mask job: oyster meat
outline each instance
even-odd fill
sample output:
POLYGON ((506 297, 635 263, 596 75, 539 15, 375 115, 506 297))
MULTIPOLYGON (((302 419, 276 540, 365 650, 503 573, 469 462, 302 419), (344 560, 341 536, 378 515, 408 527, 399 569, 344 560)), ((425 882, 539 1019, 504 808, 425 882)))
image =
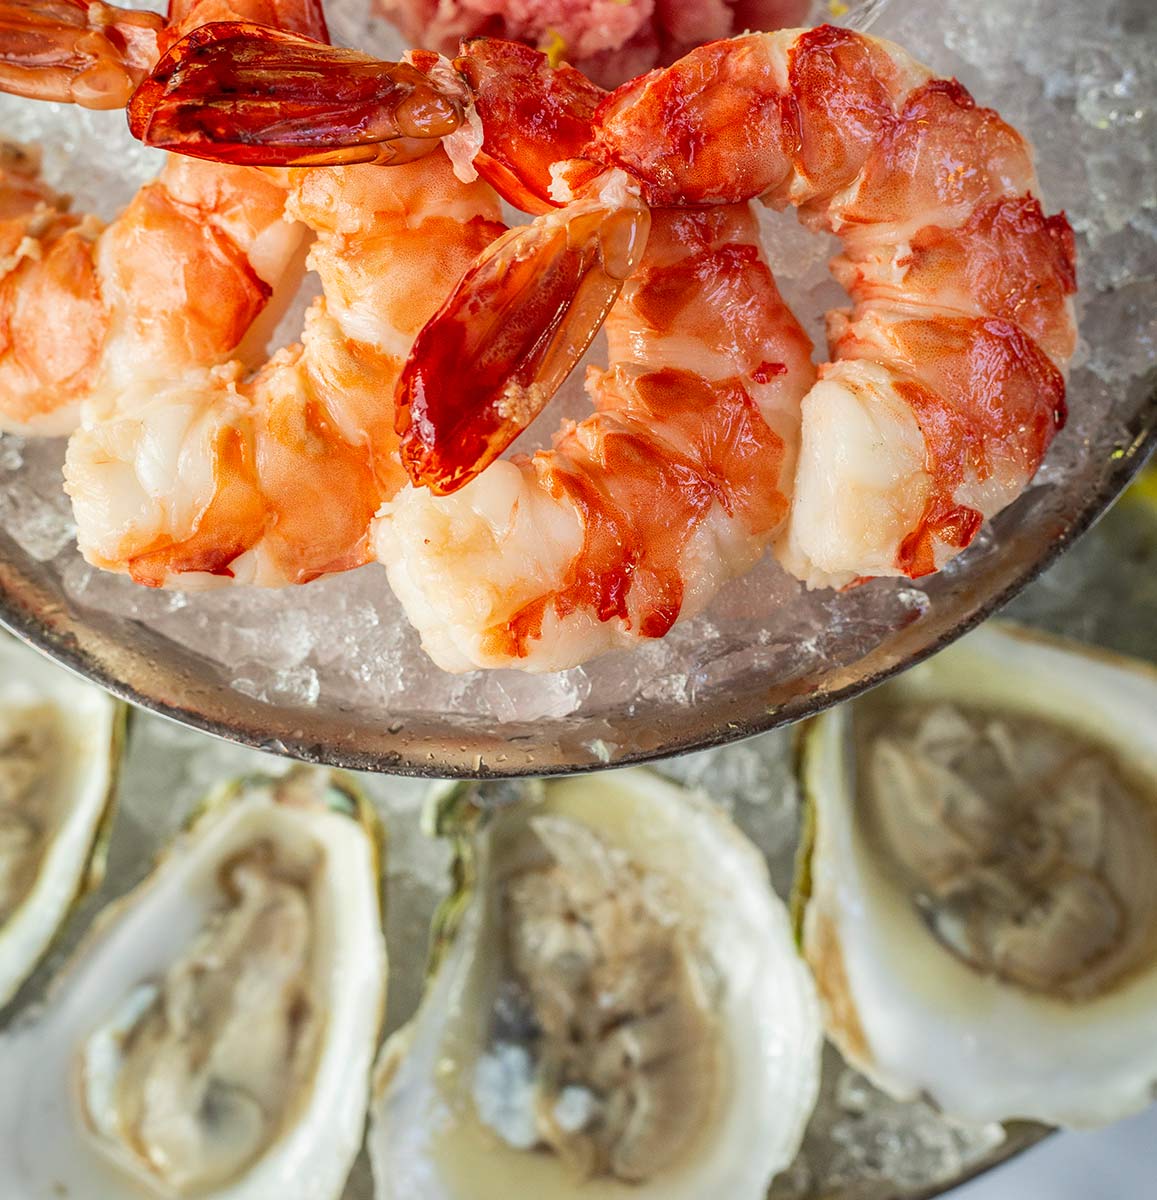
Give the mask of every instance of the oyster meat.
POLYGON ((100 689, 83 682, 24 645, 0 635, 0 1005, 5 1004, 42 957, 79 896, 99 880, 103 867, 102 834, 107 826, 124 724, 124 708, 100 689))
POLYGON ((977 1121, 1028 1118, 1072 1126, 1096 1125, 1147 1105, 1157 1078, 1157 739, 1157 674, 1142 666, 992 622, 934 659, 871 694, 817 719, 804 734, 803 774, 814 821, 810 892, 804 912, 804 949, 819 981, 829 1032, 849 1060, 899 1099, 926 1093, 949 1114, 977 1121))
POLYGON ((818 1090, 819 1023, 812 986, 792 943, 786 914, 771 889, 763 859, 718 810, 643 770, 529 787, 523 801, 481 817, 470 801, 471 785, 454 789, 441 801, 439 825, 459 835, 458 889, 443 911, 437 969, 416 1020, 388 1043, 380 1069, 370 1142, 378 1200, 493 1200, 511 1195, 598 1196, 762 1198, 773 1175, 793 1158, 818 1090))
POLYGON ((371 1064, 384 1005, 385 957, 381 930, 378 851, 371 814, 357 795, 324 772, 298 771, 281 780, 256 778, 234 785, 210 803, 141 886, 105 913, 37 1016, 0 1041, 0 1161, 14 1165, 4 1200, 26 1200, 60 1194, 80 1200, 190 1196, 254 1200, 323 1200, 339 1196, 361 1141, 371 1064))

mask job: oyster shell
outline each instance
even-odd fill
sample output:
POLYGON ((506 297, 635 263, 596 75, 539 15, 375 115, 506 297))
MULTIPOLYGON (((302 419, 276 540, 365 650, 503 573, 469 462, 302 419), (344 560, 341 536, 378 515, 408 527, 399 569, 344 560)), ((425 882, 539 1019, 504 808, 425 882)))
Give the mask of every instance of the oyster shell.
POLYGON ((125 708, 96 686, 89 685, 22 644, 0 634, 0 1007, 8 1001, 44 954, 79 896, 98 882, 103 871, 103 836, 111 812, 116 768, 123 738, 125 708))
POLYGON ((85 1200, 196 1196, 221 1200, 331 1200, 339 1195, 361 1143, 371 1067, 383 1010, 386 965, 381 923, 378 848, 370 809, 348 786, 324 772, 298 770, 279 780, 257 777, 236 782, 211 800, 139 887, 105 911, 38 1014, 0 1040, 0 1146, 5 1200, 34 1200, 59 1195, 85 1200))
POLYGON ((773 892, 762 856, 715 807, 641 769, 528 787, 522 801, 479 816, 467 784, 450 790, 438 804, 438 828, 458 835, 457 885, 436 929, 434 974, 416 1019, 389 1042, 381 1058, 369 1142, 378 1200, 496 1200, 516 1194, 564 1200, 565 1196, 762 1199, 772 1177, 792 1160, 817 1096, 821 1036, 813 986, 793 944, 787 914, 773 892))
POLYGON ((897 1099, 925 1093, 948 1114, 974 1121, 1024 1118, 1077 1127, 1099 1124, 1141 1109, 1151 1101, 1157 1073, 1157 673, 1140 664, 994 622, 869 695, 817 718, 804 732, 802 774, 813 817, 809 894, 803 909, 803 947, 819 984, 828 1032, 849 1061, 897 1099))

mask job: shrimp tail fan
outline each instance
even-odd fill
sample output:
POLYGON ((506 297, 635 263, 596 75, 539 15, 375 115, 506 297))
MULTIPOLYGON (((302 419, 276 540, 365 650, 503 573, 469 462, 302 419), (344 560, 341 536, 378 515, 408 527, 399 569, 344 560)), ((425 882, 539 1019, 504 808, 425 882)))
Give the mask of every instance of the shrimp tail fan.
POLYGON ((0 90, 29 98, 74 103, 93 109, 121 109, 134 87, 144 78, 155 57, 163 19, 155 13, 119 9, 93 0, 0 0, 0 90))
POLYGON ((592 195, 541 216, 529 225, 513 229, 483 252, 442 307, 419 333, 395 391, 395 416, 404 466, 414 484, 446 495, 465 485, 498 456, 537 417, 589 347, 645 249, 650 223, 649 209, 630 195, 611 203, 592 195))
POLYGON ((129 128, 140 141, 175 152, 232 164, 270 166, 336 165, 363 162, 398 163, 412 161, 435 149, 463 120, 462 97, 439 85, 411 63, 391 63, 262 25, 229 21, 202 25, 171 47, 129 103, 129 128))

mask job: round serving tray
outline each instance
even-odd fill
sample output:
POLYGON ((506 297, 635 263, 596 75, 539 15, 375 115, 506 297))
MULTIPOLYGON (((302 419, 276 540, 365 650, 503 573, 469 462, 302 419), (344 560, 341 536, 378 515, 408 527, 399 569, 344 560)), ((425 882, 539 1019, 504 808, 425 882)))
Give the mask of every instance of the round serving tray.
MULTIPOLYGON (((1068 390, 1070 419, 1031 489, 942 574, 920 581, 876 580, 840 595, 806 592, 769 562, 723 591, 705 614, 677 628, 664 644, 608 656, 557 679, 542 677, 438 679, 407 630, 394 633, 384 575, 377 566, 257 600, 249 610, 235 595, 196 593, 167 608, 122 578, 101 579, 99 603, 83 585, 90 574, 70 544, 31 545, 8 518, 49 504, 60 463, 29 444, 25 456, 42 466, 6 469, 0 438, 0 623, 61 662, 130 701, 200 730, 291 757, 361 770, 435 776, 501 776, 571 772, 641 761, 724 743, 798 720, 856 694, 939 649, 1013 598, 1103 514, 1157 444, 1157 367, 1152 313, 1157 312, 1157 229, 1151 205, 1157 190, 1157 66, 1148 50, 1157 34, 1157 11, 1148 0, 1119 0, 1106 15, 1077 0, 1010 6, 1002 0, 953 0, 931 9, 915 0, 873 1, 873 31, 900 40, 939 72, 956 75, 1032 138, 1049 206, 1065 207, 1078 233, 1082 346, 1068 390), (265 649, 283 651, 287 632, 303 632, 314 648, 290 671, 299 686, 285 688, 265 649), (341 609, 347 657, 339 672, 326 654, 331 602, 341 609), (240 663, 232 642, 211 636, 242 622, 249 661, 240 663)), ((114 192, 106 145, 83 124, 58 145, 58 164, 82 203, 99 205, 114 192), (90 185, 83 173, 96 144, 104 164, 90 185)), ((818 341, 821 293, 792 274, 802 243, 790 215, 769 226, 771 260, 818 341)), ((331 25, 340 39, 382 50, 389 39, 365 22, 365 4, 334 2, 331 25)), ((27 102, 0 97, 0 120, 19 137, 38 116, 27 102)), ((58 124, 83 118, 65 111, 52 117, 58 124)), ((100 138, 123 136, 103 123, 100 138)))

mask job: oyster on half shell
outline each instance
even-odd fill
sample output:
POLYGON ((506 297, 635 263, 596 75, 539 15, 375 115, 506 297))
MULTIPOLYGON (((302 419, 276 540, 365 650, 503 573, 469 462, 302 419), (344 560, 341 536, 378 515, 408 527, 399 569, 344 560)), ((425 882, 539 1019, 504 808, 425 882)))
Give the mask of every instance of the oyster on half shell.
POLYGON ((98 882, 103 870, 103 837, 109 818, 125 719, 125 708, 102 690, 84 682, 18 642, 0 634, 0 1007, 7 1002, 44 954, 79 896, 98 882))
POLYGON ((280 779, 253 777, 230 785, 209 801, 142 884, 104 912, 40 1009, 0 1040, 0 1148, 5 1200, 119 1200, 194 1196, 219 1200, 335 1200, 362 1141, 370 1072, 383 1012, 386 964, 381 922, 377 828, 366 802, 328 771, 297 770, 280 779))
POLYGON ((849 1061, 897 1099, 925 1093, 949 1115, 977 1121, 1023 1118, 1076 1127, 1108 1122, 1148 1105, 1157 1083, 1157 673, 1144 665, 992 622, 931 660, 860 699, 817 718, 803 733, 802 774, 813 826, 802 924, 804 949, 819 984, 828 1032, 849 1061))
POLYGON ((821 1036, 814 987, 794 947, 786 912, 772 890, 762 856, 717 808, 647 772, 639 769, 527 786, 520 801, 482 813, 472 801, 473 785, 459 785, 436 798, 436 828, 457 838, 456 886, 435 929, 435 969, 419 1013, 383 1051, 371 1114, 370 1148, 378 1200, 505 1200, 508 1196, 565 1197, 762 1200, 772 1177, 792 1160, 817 1096, 821 1036))

